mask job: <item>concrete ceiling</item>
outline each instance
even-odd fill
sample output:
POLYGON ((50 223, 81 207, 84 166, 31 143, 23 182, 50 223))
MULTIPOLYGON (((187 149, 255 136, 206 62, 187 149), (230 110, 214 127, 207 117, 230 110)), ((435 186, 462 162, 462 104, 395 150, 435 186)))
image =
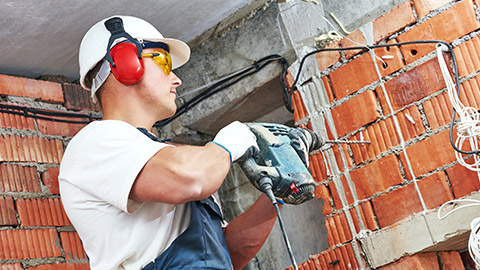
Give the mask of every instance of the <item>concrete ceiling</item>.
POLYGON ((64 75, 71 81, 78 79, 78 48, 84 33, 94 24, 104 18, 114 15, 131 15, 143 18, 153 24, 166 37, 178 38, 186 42, 190 42, 208 30, 217 26, 220 22, 241 10, 245 13, 251 7, 258 6, 258 2, 267 2, 255 0, 145 0, 141 1, 125 0, 44 0, 40 1, 22 0, 1 0, 0 5, 0 74, 14 75, 35 78, 41 75, 64 75))

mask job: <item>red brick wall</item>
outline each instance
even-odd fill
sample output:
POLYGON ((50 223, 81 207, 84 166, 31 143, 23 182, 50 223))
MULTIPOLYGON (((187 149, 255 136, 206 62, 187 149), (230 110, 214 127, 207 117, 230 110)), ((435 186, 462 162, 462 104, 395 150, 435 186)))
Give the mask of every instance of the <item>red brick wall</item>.
MULTIPOLYGON (((88 261, 80 240, 63 209, 58 187, 58 169, 66 143, 85 124, 71 124, 38 119, 0 111, 0 270, 7 269, 89 269, 88 261)), ((67 111, 85 111, 93 113, 100 109, 89 102, 89 93, 74 84, 66 84, 0 75, 0 104, 6 104, 67 111)))
MULTIPOLYGON (((434 52, 435 44, 419 45, 374 49, 377 56, 391 55, 394 59, 386 59, 387 67, 382 67, 381 62, 376 59, 382 79, 378 76, 371 55, 365 50, 317 53, 317 62, 323 75, 322 80, 326 94, 330 105, 322 111, 308 111, 309 105, 301 98, 309 98, 310 94, 293 93, 294 119, 301 126, 312 128, 312 121, 323 123, 331 140, 334 129, 339 138, 372 141, 367 145, 343 145, 343 151, 347 164, 343 164, 338 146, 333 146, 334 164, 324 151, 311 156, 310 168, 319 185, 316 190, 316 197, 325 201, 323 212, 326 218, 329 248, 300 265, 300 269, 357 269, 359 265, 352 253, 352 245, 361 245, 353 239, 352 232, 359 233, 361 229, 378 230, 394 225, 399 221, 415 213, 439 207, 444 202, 467 195, 480 188, 479 180, 476 174, 458 164, 449 140, 448 127, 451 117, 452 107, 446 93, 445 84, 434 52), (340 168, 337 176, 332 173, 331 166, 340 168), (387 97, 392 104, 393 113, 387 104, 387 97), (405 142, 405 152, 401 146, 401 137, 405 142), (350 215, 353 222, 347 222, 346 213, 350 215), (401 134, 394 128, 397 121, 401 134), (408 169, 407 158, 413 169, 408 169), (411 171, 417 177, 414 182, 411 171), (383 81, 386 96, 381 86, 383 81), (415 181, 421 194, 417 192, 415 181), (333 121, 327 121, 330 116, 333 121)), ((388 43, 436 39, 450 42, 464 38, 454 44, 461 78, 480 70, 480 37, 468 38, 469 34, 478 33, 480 25, 475 12, 479 1, 467 0, 460 1, 444 0, 413 0, 401 4, 372 22, 374 43, 384 42, 388 43)), ((464 269, 458 252, 415 254, 383 268, 387 269, 464 269)), ((479 109, 480 101, 479 77, 474 76, 461 84, 462 90, 461 101, 479 109)), ((359 46, 345 38, 338 42, 328 45, 329 48, 359 46)), ((366 40, 361 31, 357 30, 347 37, 365 45, 366 40)))

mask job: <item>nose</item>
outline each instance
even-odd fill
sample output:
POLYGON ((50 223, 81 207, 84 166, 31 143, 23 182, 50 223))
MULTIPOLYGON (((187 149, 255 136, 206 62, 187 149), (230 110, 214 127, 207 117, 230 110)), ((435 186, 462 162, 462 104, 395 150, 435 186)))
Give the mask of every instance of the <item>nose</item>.
POLYGON ((181 79, 173 72, 170 73, 171 77, 171 83, 174 88, 175 88, 179 87, 182 83, 181 79))

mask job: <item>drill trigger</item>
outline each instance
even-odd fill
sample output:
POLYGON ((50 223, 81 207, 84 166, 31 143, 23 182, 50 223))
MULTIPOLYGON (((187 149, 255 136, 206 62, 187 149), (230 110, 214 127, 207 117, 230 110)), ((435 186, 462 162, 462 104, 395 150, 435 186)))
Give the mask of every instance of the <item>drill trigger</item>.
POLYGON ((295 193, 299 193, 299 191, 295 184, 296 183, 292 183, 290 186, 290 189, 295 193))

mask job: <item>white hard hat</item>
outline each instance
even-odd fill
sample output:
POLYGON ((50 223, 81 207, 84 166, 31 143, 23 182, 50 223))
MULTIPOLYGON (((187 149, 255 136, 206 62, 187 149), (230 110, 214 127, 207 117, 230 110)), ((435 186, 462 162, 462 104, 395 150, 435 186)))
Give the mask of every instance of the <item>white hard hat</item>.
MULTIPOLYGON (((134 38, 140 41, 163 42, 169 46, 169 50, 172 60, 172 68, 174 69, 181 66, 187 62, 190 56, 190 47, 185 43, 176 39, 165 38, 154 26, 142 19, 130 16, 112 16, 97 23, 90 28, 84 36, 80 46, 79 53, 80 79, 81 86, 87 89, 91 89, 90 84, 91 82, 87 85, 85 81, 87 73, 96 66, 101 61, 105 58, 107 52, 107 48, 111 33, 106 27, 104 23, 111 18, 117 17, 122 19, 125 31, 127 33, 134 38)), ((92 97, 95 101, 94 91, 92 91, 92 97)))

